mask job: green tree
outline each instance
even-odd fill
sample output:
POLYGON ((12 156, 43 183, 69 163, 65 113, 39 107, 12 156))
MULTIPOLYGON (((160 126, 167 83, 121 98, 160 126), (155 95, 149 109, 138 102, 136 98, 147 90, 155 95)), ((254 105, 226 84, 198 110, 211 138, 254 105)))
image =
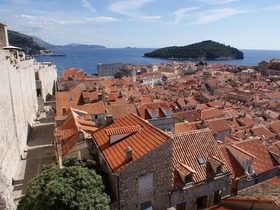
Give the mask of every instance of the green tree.
POLYGON ((42 173, 38 176, 31 180, 28 186, 26 195, 23 198, 19 203, 18 210, 68 210, 87 209, 98 210, 109 209, 109 199, 108 195, 104 193, 104 187, 101 176, 97 174, 94 170, 88 169, 93 166, 93 162, 84 163, 72 159, 66 162, 66 166, 61 169, 59 169, 57 165, 50 165, 44 168, 42 173))

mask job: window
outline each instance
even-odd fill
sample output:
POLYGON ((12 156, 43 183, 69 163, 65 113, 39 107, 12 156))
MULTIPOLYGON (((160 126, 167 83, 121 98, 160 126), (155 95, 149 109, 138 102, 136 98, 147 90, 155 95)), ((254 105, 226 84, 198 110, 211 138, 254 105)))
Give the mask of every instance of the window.
POLYGON ((197 209, 203 209, 208 207, 209 206, 208 202, 209 202, 208 196, 203 196, 198 198, 197 199, 197 209))
POLYGON ((176 210, 186 210, 186 202, 182 203, 176 205, 176 210))
POLYGON ((192 181, 192 174, 188 174, 190 175, 185 176, 185 183, 193 182, 192 181))
POLYGON ((217 174, 222 173, 222 166, 220 165, 221 166, 217 166, 216 173, 217 174))
POLYGON ((199 164, 201 165, 205 163, 204 159, 202 157, 198 157, 197 159, 199 164))
POLYGON ((217 190, 219 191, 214 192, 214 205, 221 203, 221 190, 217 190))
POLYGON ((147 193, 153 190, 153 173, 149 173, 144 175, 139 176, 138 181, 139 188, 139 192, 140 194, 147 193))
POLYGON ((152 209, 152 205, 151 201, 149 201, 147 202, 141 203, 140 206, 140 210, 152 210, 153 208, 152 209))

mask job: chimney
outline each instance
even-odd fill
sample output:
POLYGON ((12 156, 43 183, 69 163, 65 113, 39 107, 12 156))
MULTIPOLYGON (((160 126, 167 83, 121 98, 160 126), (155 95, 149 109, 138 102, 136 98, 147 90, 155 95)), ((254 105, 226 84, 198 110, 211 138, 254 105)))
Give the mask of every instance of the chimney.
POLYGON ((113 117, 113 115, 110 115, 110 114, 106 116, 106 121, 107 125, 109 125, 113 123, 114 122, 113 117))
POLYGON ((2 47, 6 47, 9 46, 9 43, 7 29, 7 25, 0 23, 0 50, 2 47))
POLYGON ((125 150, 125 155, 126 153, 125 159, 125 163, 126 163, 130 162, 133 158, 132 155, 132 151, 133 151, 131 147, 127 147, 125 150))
POLYGON ((267 143, 267 147, 271 147, 273 144, 272 140, 270 139, 268 139, 266 143, 267 143))
POLYGON ((98 93, 98 101, 102 101, 102 93, 98 93))

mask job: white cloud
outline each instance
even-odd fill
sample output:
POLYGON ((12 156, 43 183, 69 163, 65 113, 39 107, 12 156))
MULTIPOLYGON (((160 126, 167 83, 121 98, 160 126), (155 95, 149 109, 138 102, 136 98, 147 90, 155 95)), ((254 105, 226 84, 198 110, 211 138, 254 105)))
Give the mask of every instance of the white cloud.
POLYGON ((175 16, 175 23, 179 23, 188 15, 190 11, 196 10, 200 7, 190 7, 186 8, 182 8, 174 12, 175 16))
POLYGON ((240 0, 198 0, 201 2, 208 4, 227 4, 232 2, 236 2, 240 0))
POLYGON ((84 8, 88 9, 92 12, 96 14, 97 14, 97 12, 95 8, 90 4, 91 3, 86 0, 82 0, 82 4, 84 8))
POLYGON ((120 20, 115 18, 103 16, 98 16, 100 17, 86 18, 82 19, 84 20, 83 23, 104 23, 108 22, 106 23, 111 22, 119 22, 120 20))
POLYGON ((145 15, 140 11, 141 7, 142 7, 146 4, 155 1, 153 0, 120 0, 122 1, 115 2, 111 4, 108 6, 109 10, 110 10, 116 13, 131 17, 139 20, 146 21, 153 21, 158 20, 162 17, 160 16, 153 16, 145 15))
POLYGON ((196 20, 192 23, 195 24, 205 24, 214 22, 233 16, 244 13, 247 13, 251 11, 246 10, 242 10, 231 8, 224 8, 222 9, 215 9, 211 10, 198 14, 196 20))
POLYGON ((280 5, 275 5, 273 6, 272 6, 261 9, 263 11, 276 11, 280 10, 280 5))
POLYGON ((40 16, 32 16, 23 14, 19 17, 26 20, 26 22, 29 26, 45 28, 50 28, 61 25, 83 24, 92 23, 96 23, 115 22, 120 21, 120 20, 110 17, 101 17, 103 16, 95 17, 91 17, 69 20, 70 19, 64 20, 54 19, 52 18, 40 16))
POLYGON ((156 21, 161 19, 161 16, 139 16, 138 19, 144 21, 149 22, 156 21))

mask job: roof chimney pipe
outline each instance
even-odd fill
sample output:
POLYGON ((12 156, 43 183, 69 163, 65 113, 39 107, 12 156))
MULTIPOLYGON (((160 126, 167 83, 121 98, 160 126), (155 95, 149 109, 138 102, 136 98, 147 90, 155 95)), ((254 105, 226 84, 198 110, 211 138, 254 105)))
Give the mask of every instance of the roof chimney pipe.
POLYGON ((125 150, 125 154, 126 154, 125 158, 125 162, 127 163, 131 161, 133 159, 132 155, 132 151, 133 151, 131 147, 127 147, 125 150))

